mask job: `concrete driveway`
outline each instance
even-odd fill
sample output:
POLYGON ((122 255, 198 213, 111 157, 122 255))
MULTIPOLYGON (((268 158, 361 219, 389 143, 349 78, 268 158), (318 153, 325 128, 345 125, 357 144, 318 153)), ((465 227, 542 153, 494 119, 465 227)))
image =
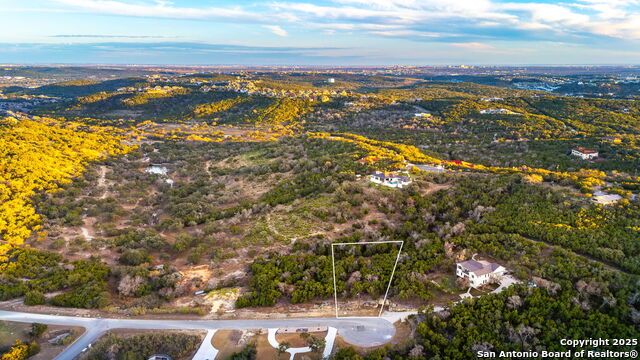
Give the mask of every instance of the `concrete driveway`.
MULTIPOLYGON (((337 329, 333 327, 328 327, 327 335, 325 337, 325 346, 323 350, 323 359, 327 359, 331 354, 337 333, 337 329)), ((277 328, 268 328, 268 342, 273 348, 278 349, 279 343, 276 338, 277 328)), ((311 352, 313 350, 309 347, 299 347, 295 348, 290 348, 285 351, 290 354, 290 359, 293 360, 296 354, 301 353, 311 352)))
POLYGON ((501 280, 499 287, 492 291, 492 293, 499 293, 503 291, 507 288, 514 284, 519 283, 521 282, 513 277, 514 276, 508 275, 504 275, 501 280))
POLYGON ((192 359, 193 360, 214 360, 218 354, 218 350, 214 348, 211 342, 214 334, 215 334, 216 330, 208 330, 206 335, 200 347, 192 359))

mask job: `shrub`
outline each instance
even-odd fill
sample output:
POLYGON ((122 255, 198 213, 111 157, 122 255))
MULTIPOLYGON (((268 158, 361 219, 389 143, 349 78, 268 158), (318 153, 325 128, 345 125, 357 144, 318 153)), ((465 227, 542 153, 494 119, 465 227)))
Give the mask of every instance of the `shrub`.
POLYGON ((108 292, 106 292, 106 285, 102 282, 94 282, 78 288, 69 292, 58 295, 51 299, 51 304, 55 306, 84 308, 100 308, 106 306, 108 303, 108 292))
POLYGON ((142 250, 127 250, 120 256, 118 260, 121 264, 126 265, 133 266, 137 266, 143 263, 148 262, 152 259, 150 257, 146 252, 142 250))
POLYGON ((254 360, 258 358, 256 356, 257 354, 256 346, 253 344, 249 344, 241 351, 233 354, 228 358, 231 360, 254 360))
POLYGON ((37 338, 41 336, 48 328, 49 327, 45 324, 37 323, 32 323, 31 325, 31 329, 29 333, 29 335, 35 338, 37 338))
POLYGON ((165 354, 170 356, 175 359, 180 358, 185 358, 195 351, 200 344, 201 336, 172 332, 164 333, 149 333, 136 335, 125 338, 120 337, 114 334, 109 334, 102 338, 86 353, 79 358, 83 360, 104 359, 110 359, 145 360, 150 356, 154 354, 165 354))
POLYGON ((39 305, 44 304, 46 300, 42 292, 35 290, 31 290, 33 291, 28 291, 25 295, 24 300, 24 304, 30 306, 39 305))

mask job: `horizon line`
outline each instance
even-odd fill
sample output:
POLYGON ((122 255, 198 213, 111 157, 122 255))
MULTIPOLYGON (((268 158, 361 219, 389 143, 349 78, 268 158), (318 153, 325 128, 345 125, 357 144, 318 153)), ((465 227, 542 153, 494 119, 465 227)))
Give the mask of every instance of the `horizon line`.
POLYGON ((481 63, 453 63, 431 64, 396 64, 362 65, 354 64, 350 65, 328 64, 321 65, 305 64, 260 64, 246 65, 229 63, 221 64, 187 64, 173 63, 169 64, 151 63, 133 63, 129 64, 107 63, 75 63, 71 62, 55 63, 36 62, 14 63, 4 63, 0 62, 0 66, 100 66, 128 67, 145 66, 182 67, 296 67, 319 68, 350 68, 354 67, 363 68, 377 68, 381 67, 385 68, 402 67, 420 67, 424 68, 433 67, 460 67, 464 66, 485 67, 489 68, 494 67, 528 67, 532 66, 549 67, 640 67, 640 63, 635 64, 631 63, 585 63, 581 64, 575 63, 505 63, 501 64, 481 63))

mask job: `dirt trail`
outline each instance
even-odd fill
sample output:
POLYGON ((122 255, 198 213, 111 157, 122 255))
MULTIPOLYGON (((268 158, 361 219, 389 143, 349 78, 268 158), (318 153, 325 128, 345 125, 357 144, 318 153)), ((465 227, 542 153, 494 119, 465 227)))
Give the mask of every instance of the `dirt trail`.
POLYGON ((267 214, 266 219, 267 228, 277 236, 281 236, 285 237, 283 235, 282 236, 273 224, 272 225, 271 218, 271 214, 267 214))
POLYGON ((84 227, 81 227, 82 234, 84 238, 88 241, 92 241, 93 240, 93 236, 92 236, 87 228, 83 226, 84 227))
MULTIPOLYGON (((106 175, 107 167, 103 165, 104 166, 100 166, 100 171, 98 181, 98 187, 104 187, 106 184, 106 175)), ((100 197, 100 199, 105 199, 108 195, 108 189, 107 191, 106 187, 104 192, 100 197)))
POLYGON ((415 109, 420 112, 423 113, 431 114, 431 111, 428 110, 423 107, 422 107, 418 105, 412 105, 414 108, 415 109))
POLYGON ((430 184, 430 186, 426 189, 422 191, 422 195, 428 195, 441 190, 447 190, 453 186, 454 185, 448 184, 430 184))
POLYGON ((599 259, 591 255, 558 245, 544 240, 533 238, 519 234, 515 234, 523 237, 528 240, 535 242, 543 243, 551 247, 556 246, 561 247, 564 249, 584 258, 588 261, 594 263, 598 263, 602 265, 609 270, 622 272, 631 275, 638 275, 631 272, 614 263, 607 261, 599 259))

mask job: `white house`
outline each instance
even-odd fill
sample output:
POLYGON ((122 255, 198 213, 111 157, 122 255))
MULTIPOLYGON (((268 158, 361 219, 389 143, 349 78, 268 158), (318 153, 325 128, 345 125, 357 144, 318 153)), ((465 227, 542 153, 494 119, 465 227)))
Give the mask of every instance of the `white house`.
POLYGON ((510 110, 508 109, 501 108, 497 109, 486 109, 480 110, 480 114, 501 114, 516 115, 520 115, 520 114, 510 110))
POLYGON ((590 160, 598 157, 599 156, 598 151, 584 148, 585 147, 578 147, 580 148, 572 149, 571 151, 571 155, 579 157, 585 160, 590 160))
POLYGON ((594 203, 602 205, 609 205, 614 204, 623 198, 622 197, 622 196, 615 194, 608 194, 603 192, 597 191, 599 192, 594 193, 591 199, 594 203))
POLYGON ((441 164, 435 165, 421 165, 409 164, 408 167, 410 170, 413 166, 421 170, 431 172, 442 172, 446 171, 445 167, 441 164))
POLYGON ((172 360, 172 358, 167 355, 161 354, 156 354, 149 357, 148 360, 172 360))
POLYGON ((468 260, 457 264, 456 265, 456 275, 461 278, 468 278, 470 282, 471 287, 476 288, 499 279, 506 273, 506 269, 500 265, 482 260, 479 261, 475 260, 468 260))
POLYGON ((412 182, 410 178, 405 176, 394 173, 387 173, 378 171, 368 177, 371 182, 394 188, 402 188, 412 182))

